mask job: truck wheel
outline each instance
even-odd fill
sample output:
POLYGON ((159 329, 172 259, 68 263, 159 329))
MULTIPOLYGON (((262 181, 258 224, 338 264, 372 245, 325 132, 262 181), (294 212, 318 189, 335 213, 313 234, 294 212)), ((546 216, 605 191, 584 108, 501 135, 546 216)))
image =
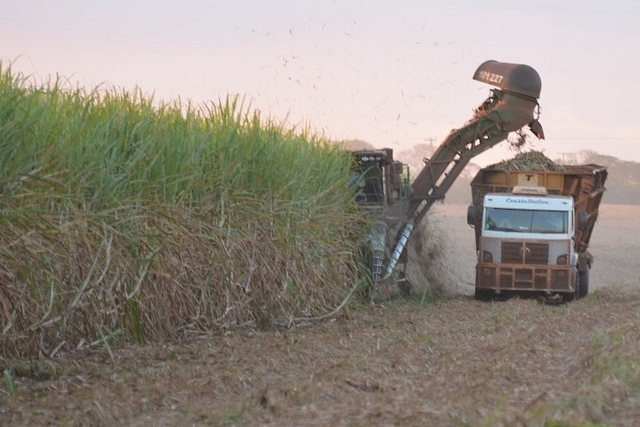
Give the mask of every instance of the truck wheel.
POLYGON ((578 272, 579 281, 580 285, 579 290, 579 298, 582 298, 587 296, 589 292, 589 266, 585 266, 585 270, 581 271, 578 272))
POLYGON ((476 300, 481 301, 491 301, 493 298, 493 292, 492 290, 482 289, 475 288, 475 294, 474 296, 476 300))

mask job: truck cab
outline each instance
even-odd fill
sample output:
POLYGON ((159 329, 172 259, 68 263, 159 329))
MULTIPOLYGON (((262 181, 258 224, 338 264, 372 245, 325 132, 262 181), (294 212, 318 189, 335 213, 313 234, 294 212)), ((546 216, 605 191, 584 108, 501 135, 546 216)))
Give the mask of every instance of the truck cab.
POLYGON ((574 225, 574 207, 573 200, 570 196, 547 195, 545 188, 529 188, 524 191, 517 187, 509 194, 492 193, 484 196, 480 241, 476 274, 476 288, 479 294, 494 292, 507 292, 515 293, 523 291, 558 292, 567 295, 573 294, 575 290, 578 255, 573 249, 574 225))

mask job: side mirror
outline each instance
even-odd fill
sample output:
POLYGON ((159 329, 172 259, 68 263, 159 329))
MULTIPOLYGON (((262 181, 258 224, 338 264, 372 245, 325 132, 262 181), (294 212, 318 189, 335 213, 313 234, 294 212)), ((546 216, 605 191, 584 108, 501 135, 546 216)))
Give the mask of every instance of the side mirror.
POLYGON ((581 210, 578 214, 577 223, 577 230, 582 231, 586 228, 588 219, 588 215, 586 211, 585 210, 581 210))
POLYGON ((476 221, 476 209, 474 205, 469 205, 467 211, 467 224, 473 227, 475 227, 476 221))

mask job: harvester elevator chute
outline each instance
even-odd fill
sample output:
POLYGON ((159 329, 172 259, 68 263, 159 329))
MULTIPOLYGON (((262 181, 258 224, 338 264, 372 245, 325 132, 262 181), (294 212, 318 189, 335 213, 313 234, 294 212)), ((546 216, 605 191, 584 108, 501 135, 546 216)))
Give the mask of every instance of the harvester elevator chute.
MULTIPOLYGON (((505 140, 511 132, 517 131, 527 126, 536 137, 543 139, 544 134, 538 121, 539 107, 538 100, 541 90, 541 80, 537 72, 531 67, 526 65, 487 61, 478 67, 472 79, 495 86, 488 99, 475 110, 474 115, 462 128, 452 130, 436 150, 430 159, 425 159, 423 168, 412 183, 406 216, 390 255, 382 281, 390 278, 408 244, 413 231, 436 201, 444 199, 446 193, 471 159, 505 140)), ((374 275, 374 285, 379 286, 378 275, 374 275)))

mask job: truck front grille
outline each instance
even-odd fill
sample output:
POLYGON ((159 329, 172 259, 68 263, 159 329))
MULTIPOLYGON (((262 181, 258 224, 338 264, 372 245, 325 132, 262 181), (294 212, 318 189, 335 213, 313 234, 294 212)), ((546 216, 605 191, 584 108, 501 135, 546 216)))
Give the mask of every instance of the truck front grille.
POLYGON ((548 263, 549 257, 549 245, 546 243, 534 243, 522 241, 523 242, 503 242, 501 249, 501 259, 503 263, 514 264, 534 264, 543 265, 548 263))
POLYGON ((560 259, 567 259, 570 249, 571 241, 567 239, 558 240, 534 241, 528 241, 512 239, 508 240, 482 236, 480 250, 482 257, 478 264, 476 287, 483 289, 518 291, 545 291, 562 292, 571 291, 574 282, 575 268, 567 263, 558 263, 560 259))
POLYGON ((486 252, 490 253, 492 258, 492 262, 498 264, 537 265, 553 265, 557 264, 559 255, 567 255, 571 252, 570 247, 572 242, 568 239, 556 240, 547 240, 543 241, 539 240, 503 239, 483 236, 481 239, 481 253, 486 252))

